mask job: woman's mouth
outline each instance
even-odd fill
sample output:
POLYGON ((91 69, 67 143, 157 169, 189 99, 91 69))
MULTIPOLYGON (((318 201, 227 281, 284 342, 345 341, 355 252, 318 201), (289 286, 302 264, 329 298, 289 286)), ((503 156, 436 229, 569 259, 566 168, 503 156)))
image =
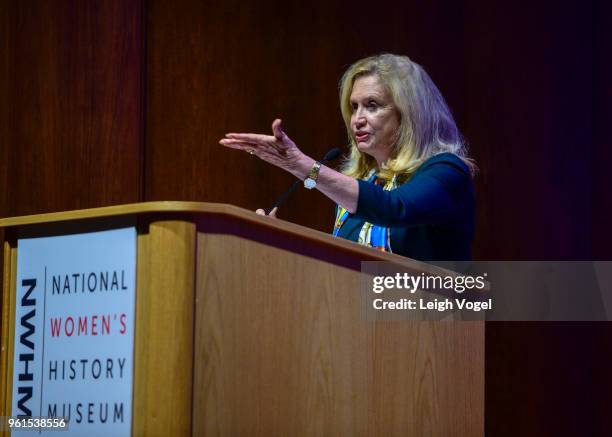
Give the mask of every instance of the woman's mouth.
POLYGON ((355 138, 358 143, 367 141, 370 135, 369 133, 363 132, 359 132, 355 133, 355 138))

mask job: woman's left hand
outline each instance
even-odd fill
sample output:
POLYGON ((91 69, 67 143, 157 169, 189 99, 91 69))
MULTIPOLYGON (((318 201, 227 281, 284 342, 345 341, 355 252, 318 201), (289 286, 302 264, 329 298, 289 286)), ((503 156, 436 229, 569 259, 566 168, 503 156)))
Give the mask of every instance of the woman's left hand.
POLYGON ((272 136, 266 135, 247 133, 230 133, 226 134, 226 138, 220 140, 219 143, 224 146, 248 152, 269 163, 279 167, 303 179, 304 158, 308 159, 299 149, 295 143, 290 139, 282 129, 282 121, 276 118, 272 124, 272 136))

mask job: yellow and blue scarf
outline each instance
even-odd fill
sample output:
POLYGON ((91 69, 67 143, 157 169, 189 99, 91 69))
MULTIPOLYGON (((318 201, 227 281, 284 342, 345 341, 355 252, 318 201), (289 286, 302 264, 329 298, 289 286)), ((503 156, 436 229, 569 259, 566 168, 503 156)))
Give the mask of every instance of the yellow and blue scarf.
MULTIPOLYGON (((370 247, 386 252, 392 252, 390 242, 390 228, 374 225, 366 221, 363 225, 359 234, 358 243, 370 247)), ((333 236, 337 237, 340 229, 348 217, 348 211, 339 205, 333 231, 333 236)), ((384 183, 383 190, 388 191, 397 188, 397 184, 395 175, 390 181, 385 182, 377 178, 376 174, 373 170, 366 181, 368 182, 378 184, 384 183)))

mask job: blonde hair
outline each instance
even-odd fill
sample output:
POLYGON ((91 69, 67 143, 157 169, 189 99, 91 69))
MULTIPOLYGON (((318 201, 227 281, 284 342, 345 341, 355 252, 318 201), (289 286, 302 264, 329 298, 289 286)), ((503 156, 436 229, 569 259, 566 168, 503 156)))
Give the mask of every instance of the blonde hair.
POLYGON ((450 152, 459 157, 469 168, 472 175, 476 172, 476 165, 467 155, 466 147, 448 106, 437 87, 422 67, 405 56, 382 54, 359 60, 349 67, 340 81, 340 107, 350 141, 351 151, 342 168, 343 173, 356 178, 364 178, 378 165, 373 157, 359 151, 352 133, 351 124, 352 107, 350 99, 354 82, 357 78, 375 75, 390 94, 400 115, 400 124, 391 157, 379 172, 379 177, 390 180, 394 175, 406 180, 426 159, 441 153, 450 152))

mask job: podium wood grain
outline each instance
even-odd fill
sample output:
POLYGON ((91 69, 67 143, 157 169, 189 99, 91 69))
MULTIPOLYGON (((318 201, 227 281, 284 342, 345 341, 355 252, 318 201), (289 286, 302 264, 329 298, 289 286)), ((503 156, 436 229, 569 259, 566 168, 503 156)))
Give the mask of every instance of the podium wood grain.
POLYGON ((193 320, 195 249, 195 225, 187 221, 160 221, 150 223, 146 229, 138 235, 138 247, 134 385, 133 408, 133 436, 189 435, 191 431, 193 344, 193 320))
POLYGON ((193 434, 203 436, 283 436, 419 436, 482 436, 484 419, 484 331, 481 322, 444 322, 366 321, 362 318, 358 276, 354 271, 311 258, 233 236, 198 234, 193 434))
POLYGON ((2 340, 0 354, 0 383, 6 381, 7 383, 1 385, 0 396, 0 415, 11 416, 13 368, 14 335, 15 317, 15 313, 11 310, 15 308, 16 290, 15 277, 11 274, 16 271, 17 255, 17 248, 11 245, 10 241, 4 241, 3 248, 3 278, 2 313, 2 318, 0 327, 2 340))

